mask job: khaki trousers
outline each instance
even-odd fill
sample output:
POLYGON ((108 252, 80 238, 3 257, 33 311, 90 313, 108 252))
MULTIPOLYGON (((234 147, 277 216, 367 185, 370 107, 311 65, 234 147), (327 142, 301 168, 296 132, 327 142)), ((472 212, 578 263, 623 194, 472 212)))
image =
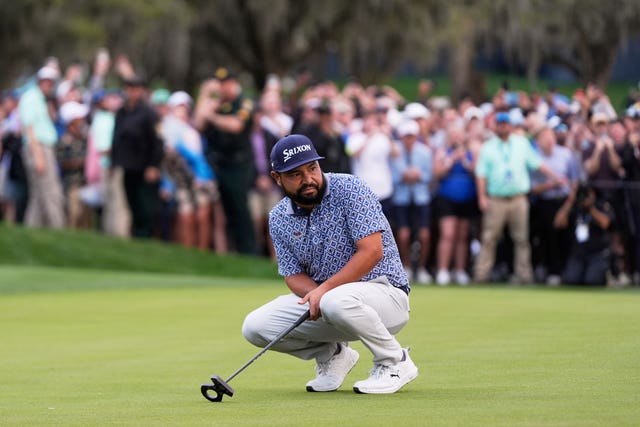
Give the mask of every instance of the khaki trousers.
POLYGON ((33 154, 29 146, 25 144, 23 147, 23 156, 27 176, 29 196, 25 216, 25 225, 29 227, 48 227, 58 229, 65 227, 64 200, 61 182, 58 173, 58 166, 53 146, 40 145, 43 154, 45 163, 45 170, 41 175, 36 171, 33 154))
POLYGON ((125 238, 130 237, 131 216, 125 194, 123 180, 124 173, 121 167, 114 167, 111 171, 107 170, 103 172, 102 182, 105 184, 105 195, 103 207, 103 215, 102 219, 104 232, 109 235, 125 238))
POLYGON ((475 264, 474 280, 480 282, 487 281, 494 264, 497 243, 501 237, 505 225, 509 226, 509 231, 515 247, 514 268, 517 278, 522 282, 531 282, 533 279, 531 263, 531 252, 529 240, 529 203, 525 194, 508 198, 491 197, 487 211, 483 214, 482 227, 482 236, 481 249, 475 264))

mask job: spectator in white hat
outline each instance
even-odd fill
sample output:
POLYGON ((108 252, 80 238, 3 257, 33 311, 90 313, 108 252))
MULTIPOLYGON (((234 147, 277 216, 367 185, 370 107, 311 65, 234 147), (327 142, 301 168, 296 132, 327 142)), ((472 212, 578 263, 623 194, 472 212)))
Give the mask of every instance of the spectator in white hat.
POLYGON ((431 125, 430 120, 431 114, 428 108, 422 104, 417 102, 413 102, 406 105, 403 111, 404 120, 417 122, 419 128, 418 141, 423 143, 429 145, 431 134, 431 125))
POLYGON ((80 190, 86 184, 85 175, 85 164, 87 152, 87 139, 88 131, 86 119, 89 109, 86 105, 73 101, 68 101, 60 109, 60 117, 66 126, 65 131, 56 147, 56 155, 60 168, 64 194, 67 217, 67 225, 71 228, 90 228, 90 222, 89 209, 82 202, 80 196, 80 190))
POLYGON ((23 131, 23 155, 29 188, 29 199, 25 216, 25 225, 33 227, 40 227, 63 228, 65 223, 62 188, 58 174, 54 148, 58 138, 54 124, 49 114, 46 98, 52 94, 59 75, 58 70, 50 66, 45 66, 37 72, 37 84, 26 91, 22 96, 19 103, 20 118, 23 131))
POLYGON ((401 260, 406 271, 410 278, 421 284, 427 284, 431 282, 431 277, 427 271, 426 267, 428 259, 430 243, 430 220, 431 216, 430 207, 431 196, 429 188, 432 177, 432 150, 424 144, 418 142, 418 137, 420 130, 418 123, 409 119, 398 126, 397 132, 402 141, 395 144, 398 154, 391 162, 392 175, 394 186, 394 192, 392 198, 394 209, 394 217, 397 230, 397 237, 401 260), (413 274, 413 268, 411 256, 411 243, 412 228, 416 230, 420 247, 419 258, 415 276, 413 274))

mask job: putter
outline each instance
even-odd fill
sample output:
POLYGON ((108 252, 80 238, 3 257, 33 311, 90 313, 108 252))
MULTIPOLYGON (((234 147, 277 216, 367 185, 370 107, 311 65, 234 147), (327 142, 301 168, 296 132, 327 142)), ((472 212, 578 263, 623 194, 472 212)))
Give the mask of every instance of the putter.
POLYGON ((308 310, 289 327, 288 327, 279 334, 258 353, 235 372, 228 378, 224 380, 218 375, 211 376, 212 384, 201 384, 201 393, 206 399, 212 402, 220 402, 225 394, 232 397, 234 393, 233 388, 227 384, 257 359, 268 350, 276 344, 293 330, 309 318, 310 314, 309 310, 308 310), (214 397, 208 392, 215 392, 216 396, 214 397))

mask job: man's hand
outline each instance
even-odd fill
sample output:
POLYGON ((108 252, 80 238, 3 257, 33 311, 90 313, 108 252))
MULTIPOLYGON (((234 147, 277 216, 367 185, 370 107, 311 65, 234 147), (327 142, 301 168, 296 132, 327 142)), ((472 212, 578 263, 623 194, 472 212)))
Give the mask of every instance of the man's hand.
POLYGON ((322 316, 320 309, 320 301, 322 297, 326 292, 322 286, 320 286, 306 294, 298 303, 302 305, 308 303, 309 305, 310 315, 309 320, 316 320, 322 316))
POLYGON ((561 209, 559 209, 554 218, 553 223, 554 228, 559 229, 564 229, 568 227, 568 221, 569 215, 567 210, 561 209))
POLYGON ((480 193, 482 194, 478 194, 478 206, 481 212, 486 212, 488 208, 489 204, 489 200, 487 195, 480 193))
POLYGON ((145 169, 144 174, 144 178, 147 183, 154 183, 159 181, 160 179, 160 172, 158 168, 149 166, 145 169))
POLYGON ((36 149, 33 154, 34 164, 34 168, 37 174, 41 176, 46 172, 46 162, 44 156, 44 154, 41 149, 36 149))

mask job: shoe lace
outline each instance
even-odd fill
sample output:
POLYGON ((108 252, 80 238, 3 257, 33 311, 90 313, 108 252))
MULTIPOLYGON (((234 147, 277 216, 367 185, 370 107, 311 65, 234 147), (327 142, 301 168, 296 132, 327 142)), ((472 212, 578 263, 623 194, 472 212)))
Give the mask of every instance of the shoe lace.
POLYGON ((317 362, 316 367, 316 371, 319 376, 323 376, 328 374, 329 370, 330 362, 331 358, 329 361, 323 362, 317 362))
POLYGON ((391 369, 390 367, 385 365, 380 364, 376 364, 370 372, 370 374, 371 378, 380 379, 386 377, 384 376, 389 376, 391 369))

